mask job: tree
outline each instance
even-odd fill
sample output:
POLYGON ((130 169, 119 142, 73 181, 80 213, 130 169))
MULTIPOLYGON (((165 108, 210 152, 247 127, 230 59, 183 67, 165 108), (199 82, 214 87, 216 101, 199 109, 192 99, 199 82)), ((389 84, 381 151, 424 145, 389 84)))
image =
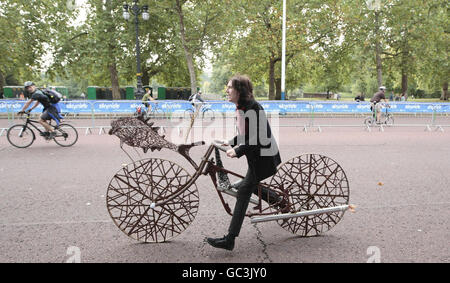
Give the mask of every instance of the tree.
POLYGON ((416 71, 412 74, 418 82, 419 86, 423 89, 433 92, 439 89, 442 90, 441 100, 447 100, 450 98, 448 90, 448 80, 450 76, 450 72, 448 52, 448 46, 450 46, 450 40, 448 28, 448 2, 436 0, 434 1, 427 1, 424 13, 425 23, 419 27, 421 32, 417 31, 420 40, 414 51, 416 62, 416 71), (425 34, 427 36, 420 36, 425 34))
POLYGON ((118 63, 120 59, 120 55, 123 51, 121 48, 121 42, 123 31, 124 20, 119 17, 118 9, 122 9, 116 1, 108 0, 104 1, 90 0, 88 2, 89 11, 86 22, 82 25, 68 30, 59 34, 59 38, 54 55, 54 62, 51 75, 58 73, 67 76, 65 77, 74 75, 80 79, 87 78, 91 84, 107 85, 111 85, 113 99, 120 99, 118 63))
POLYGON ((35 0, 31 6, 28 1, 12 0, 7 1, 0 1, 1 6, 0 13, 0 53, 0 87, 3 87, 5 77, 12 75, 22 81, 35 79, 45 67, 46 60, 44 56, 48 50, 52 48, 55 42, 55 38, 58 33, 65 29, 66 24, 72 16, 73 11, 67 7, 67 1, 63 0, 50 1, 50 0, 35 0))
POLYGON ((206 49, 208 45, 212 45, 217 42, 222 34, 224 23, 227 20, 222 17, 226 11, 226 5, 227 1, 199 0, 172 0, 167 2, 167 11, 172 12, 177 16, 177 20, 178 26, 176 27, 178 31, 181 44, 185 57, 187 67, 189 71, 191 90, 192 94, 197 92, 197 78, 201 64, 201 60, 204 58, 206 49))
MULTIPOLYGON (((342 73, 337 70, 346 70, 345 60, 338 59, 343 56, 348 56, 348 46, 341 43, 341 37, 346 35, 348 29, 344 25, 345 11, 354 4, 347 1, 315 1, 293 0, 287 2, 287 48, 286 52, 287 62, 287 89, 294 89, 312 79, 319 81, 331 80, 330 74, 334 73, 342 79, 348 72, 342 73), (320 65, 313 65, 312 61, 320 65), (336 68, 335 63, 340 63, 336 68), (334 63, 329 59, 335 59, 334 63)), ((282 20, 282 12, 281 1, 270 0, 262 1, 234 1, 230 9, 234 14, 229 16, 230 20, 236 22, 236 30, 219 52, 227 56, 234 72, 244 72, 254 78, 266 78, 269 84, 269 99, 281 99, 281 78, 280 74, 282 53, 281 46, 282 20)), ((331 87, 338 88, 339 83, 331 87)))
POLYGON ((231 67, 223 62, 217 61, 213 67, 213 71, 211 77, 211 81, 210 92, 219 93, 224 93, 225 89, 225 87, 227 84, 232 75, 231 67))
POLYGON ((386 12, 386 20, 385 24, 386 28, 385 39, 386 44, 384 53, 386 62, 391 73, 399 73, 401 84, 401 93, 407 95, 409 81, 419 82, 421 77, 426 77, 438 70, 422 68, 419 72, 420 64, 428 64, 432 62, 440 61, 439 66, 436 68, 445 74, 446 70, 439 67, 446 64, 446 52, 435 44, 445 44, 445 35, 443 31, 445 28, 445 20, 442 16, 446 13, 441 9, 445 7, 442 1, 429 0, 423 1, 414 0, 406 1, 402 0, 392 1, 386 12), (433 42, 429 41, 432 36, 433 42))

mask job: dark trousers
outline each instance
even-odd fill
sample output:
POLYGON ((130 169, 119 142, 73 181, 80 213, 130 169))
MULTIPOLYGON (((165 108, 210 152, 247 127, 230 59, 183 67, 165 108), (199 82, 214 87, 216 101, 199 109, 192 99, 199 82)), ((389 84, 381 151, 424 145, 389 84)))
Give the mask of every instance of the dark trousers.
MULTIPOLYGON (((252 193, 258 194, 258 179, 255 175, 253 171, 250 166, 245 177, 236 187, 237 191, 237 198, 231 222, 228 231, 230 236, 236 237, 238 236, 242 226, 250 200, 252 193)), ((277 194, 271 190, 264 188, 262 188, 261 196, 263 200, 269 203, 275 203, 278 199, 278 194, 277 194)))

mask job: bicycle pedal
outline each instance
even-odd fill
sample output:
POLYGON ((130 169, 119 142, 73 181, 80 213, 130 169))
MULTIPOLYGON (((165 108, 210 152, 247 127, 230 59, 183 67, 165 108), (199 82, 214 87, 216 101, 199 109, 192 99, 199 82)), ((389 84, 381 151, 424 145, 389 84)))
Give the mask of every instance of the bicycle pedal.
POLYGON ((234 192, 236 191, 232 190, 230 186, 224 187, 226 186, 220 185, 218 185, 217 190, 221 191, 222 192, 226 192, 226 191, 230 192, 234 192))
POLYGON ((259 203, 258 205, 253 207, 253 210, 260 210, 261 209, 261 205, 259 203))

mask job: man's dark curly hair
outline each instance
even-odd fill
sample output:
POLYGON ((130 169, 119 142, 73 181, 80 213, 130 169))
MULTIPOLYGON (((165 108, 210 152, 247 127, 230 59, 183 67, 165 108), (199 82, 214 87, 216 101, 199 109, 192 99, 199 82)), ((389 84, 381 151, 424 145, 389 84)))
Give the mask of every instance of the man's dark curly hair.
POLYGON ((238 108, 240 108, 247 104, 249 101, 254 100, 253 91, 253 85, 250 80, 248 76, 242 75, 234 75, 230 80, 232 84, 232 87, 239 93, 238 108))

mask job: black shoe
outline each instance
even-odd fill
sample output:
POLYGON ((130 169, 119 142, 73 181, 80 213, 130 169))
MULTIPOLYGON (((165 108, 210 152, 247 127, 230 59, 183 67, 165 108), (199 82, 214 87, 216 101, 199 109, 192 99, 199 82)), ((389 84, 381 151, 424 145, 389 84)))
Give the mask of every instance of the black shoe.
POLYGON ((50 133, 48 132, 41 132, 40 135, 41 136, 45 137, 49 136, 50 133))
POLYGON ((276 206, 277 208, 278 209, 279 209, 281 213, 285 214, 290 212, 290 206, 286 200, 284 199, 276 206))
POLYGON ((234 249, 234 238, 226 236, 222 237, 224 238, 208 238, 206 239, 208 243, 209 244, 214 247, 217 248, 225 249, 230 251, 234 249))

